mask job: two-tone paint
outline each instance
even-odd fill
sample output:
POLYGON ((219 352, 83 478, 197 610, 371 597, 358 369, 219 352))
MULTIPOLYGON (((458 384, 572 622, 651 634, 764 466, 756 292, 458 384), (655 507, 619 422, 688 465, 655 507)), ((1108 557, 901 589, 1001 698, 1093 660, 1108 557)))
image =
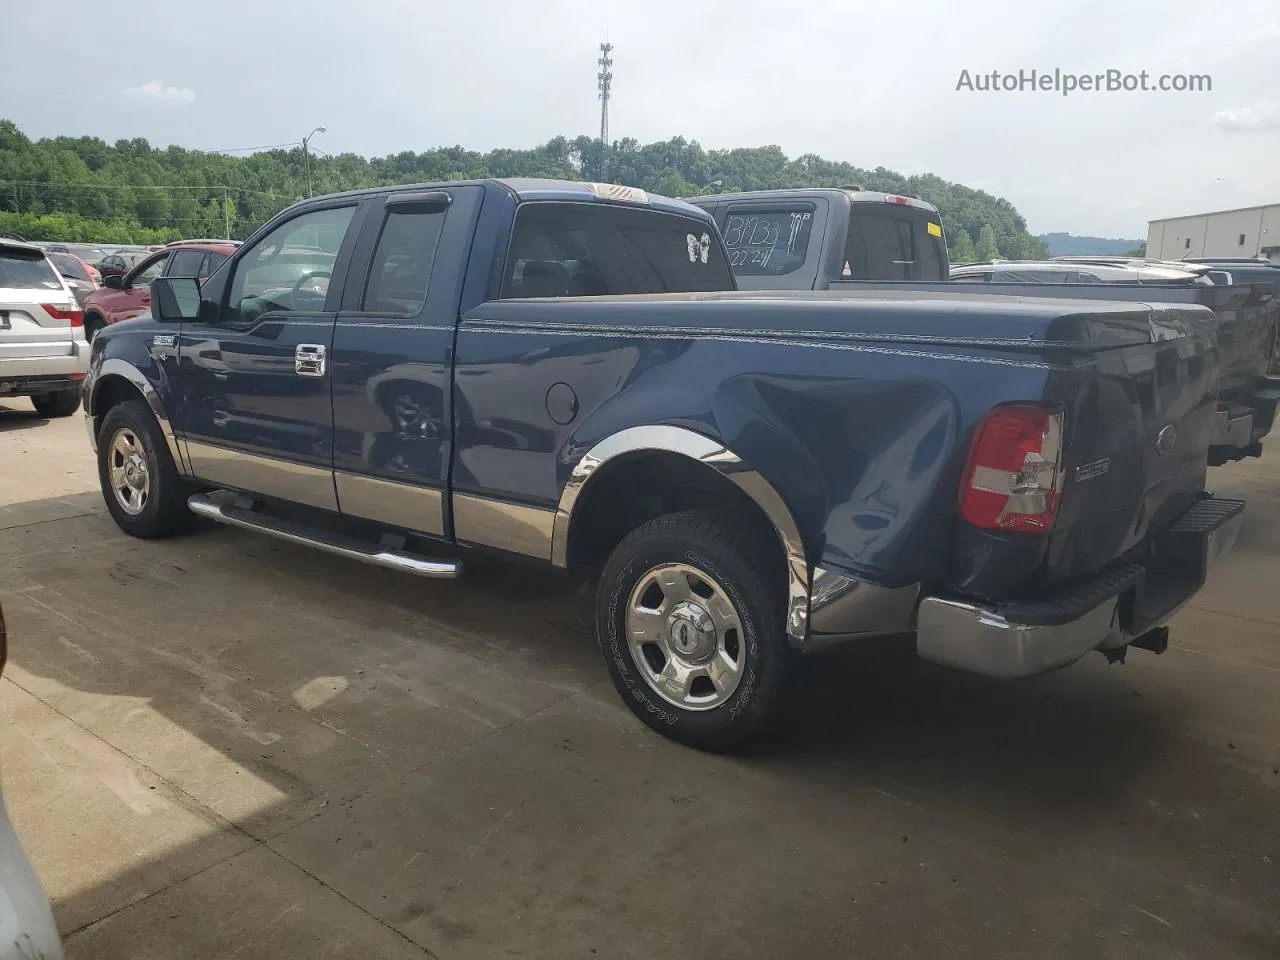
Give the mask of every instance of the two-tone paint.
MULTIPOLYGON (((563 567, 574 565, 578 505, 604 467, 658 451, 730 481, 776 534, 788 592, 787 631, 797 645, 909 630, 924 590, 997 598, 1098 569, 1132 549, 1201 491, 1216 375, 1209 310, 1071 301, 722 293, 538 300, 496 300, 516 211, 530 203, 628 203, 579 185, 539 181, 488 181, 362 191, 304 202, 280 214, 258 234, 309 211, 350 207, 351 219, 322 306, 264 316, 246 330, 217 322, 236 263, 256 237, 204 283, 201 317, 175 325, 142 318, 115 325, 96 340, 83 398, 92 436, 111 401, 142 396, 160 423, 180 471, 196 482, 291 502, 458 545, 497 548, 563 567), (1111 459, 1118 469, 1082 479, 1068 478, 1061 533, 1033 540, 961 531, 955 518, 958 481, 973 428, 991 408, 1010 402, 1050 403, 1068 410, 1068 450, 1079 463, 1111 459), (438 203, 448 211, 425 305, 415 316, 374 315, 359 309, 365 274, 386 209, 399 202, 438 203), (299 344, 324 347, 324 376, 299 376, 294 355, 299 344), (1153 438, 1172 421, 1180 438, 1170 457, 1156 454, 1153 438)), ((713 229, 708 213, 680 202, 646 197, 644 204, 713 229)))

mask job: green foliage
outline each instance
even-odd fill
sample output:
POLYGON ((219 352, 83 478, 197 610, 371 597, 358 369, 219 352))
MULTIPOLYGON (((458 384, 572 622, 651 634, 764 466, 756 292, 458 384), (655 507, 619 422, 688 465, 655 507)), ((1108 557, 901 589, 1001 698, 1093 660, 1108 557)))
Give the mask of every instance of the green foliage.
POLYGON ((1134 248, 1129 250, 1121 255, 1129 257, 1145 258, 1147 255, 1147 246, 1145 241, 1134 248))
MULTIPOLYGON (((1025 221, 1009 201, 928 174, 909 177, 882 167, 866 169, 808 154, 789 159, 777 145, 711 151, 683 137, 643 145, 629 137, 615 142, 602 152, 599 140, 584 135, 571 139, 560 136, 532 149, 500 148, 483 154, 457 146, 371 158, 354 155, 311 156, 312 178, 316 194, 389 184, 499 177, 540 177, 601 180, 637 186, 661 195, 690 197, 717 179, 722 182, 717 192, 859 184, 867 188, 921 198, 938 206, 947 236, 975 235, 987 225, 999 250, 1033 250, 1039 241, 1027 234, 1025 221)), ((90 223, 109 225, 113 239, 122 232, 133 242, 151 242, 152 230, 167 235, 217 237, 226 231, 225 201, 230 206, 231 236, 242 239, 277 211, 306 195, 306 176, 301 146, 235 157, 175 147, 154 148, 143 138, 117 141, 113 146, 92 137, 58 137, 31 141, 10 121, 0 120, 0 210, 37 217, 50 214, 74 215, 78 228, 90 223)), ((109 242, 105 233, 92 239, 109 242)))
POLYGON ((994 230, 990 224, 984 224, 980 230, 975 248, 976 259, 981 262, 998 259, 1000 254, 994 230))
POLYGON ((973 262, 977 258, 974 243, 967 230, 961 229, 957 234, 949 250, 949 257, 952 262, 959 263, 973 262))

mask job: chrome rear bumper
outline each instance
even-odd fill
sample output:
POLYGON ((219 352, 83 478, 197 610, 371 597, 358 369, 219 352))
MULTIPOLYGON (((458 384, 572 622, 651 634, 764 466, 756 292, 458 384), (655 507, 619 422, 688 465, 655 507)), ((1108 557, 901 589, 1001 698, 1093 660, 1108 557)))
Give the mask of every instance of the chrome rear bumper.
POLYGON ((1005 679, 1033 675, 1071 664, 1093 650, 1117 649, 1167 622, 1202 587, 1208 572, 1233 546, 1241 530, 1243 501, 1211 497, 1194 506, 1166 535, 1180 555, 1176 565, 1149 569, 1137 564, 1098 579, 1097 590, 1076 588, 1057 602, 998 608, 939 597, 926 597, 919 605, 916 625, 917 653, 923 659, 987 676, 1005 679))

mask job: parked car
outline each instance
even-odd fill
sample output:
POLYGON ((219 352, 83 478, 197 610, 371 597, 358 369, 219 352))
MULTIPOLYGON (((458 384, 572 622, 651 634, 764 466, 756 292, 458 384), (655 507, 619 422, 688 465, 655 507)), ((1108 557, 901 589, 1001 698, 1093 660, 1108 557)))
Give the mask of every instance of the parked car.
POLYGON ((123 277, 107 276, 102 287, 84 302, 85 332, 90 341, 107 325, 138 316, 149 308, 150 298, 149 282, 159 276, 178 276, 195 277, 202 280, 215 270, 238 246, 233 241, 213 241, 209 242, 182 242, 169 245, 141 260, 123 277))
POLYGON ((0 397, 29 396, 39 414, 50 418, 74 414, 80 403, 80 387, 88 365, 89 349, 82 330, 82 312, 72 292, 44 252, 34 245, 0 240, 0 397))
POLYGON ((1122 262, 1114 263, 1000 260, 989 262, 956 264, 950 267, 950 278, 957 281, 995 283, 1043 283, 1066 284, 1093 283, 1124 283, 1144 285, 1213 285, 1213 280, 1202 270, 1192 270, 1157 264, 1122 262))
POLYGON ((854 187, 763 191, 697 197, 689 201, 711 213, 721 231, 739 289, 823 290, 840 281, 938 281, 948 279, 948 256, 938 209, 924 200, 854 187))
POLYGON ((95 264, 101 275, 105 284, 106 278, 113 276, 124 276, 147 256, 147 252, 131 251, 116 251, 107 255, 95 264))
POLYGON ((89 295, 98 287, 80 259, 69 253, 48 252, 46 255, 74 295, 78 305, 82 308, 89 295))
MULTIPOLYGON (((1270 434, 1280 400, 1280 383, 1267 378, 1277 334, 1278 318, 1269 288, 1233 282, 1235 275, 1214 266, 1126 257, 1063 257, 1032 265, 1014 282, 984 282, 983 293, 1046 298, 1066 297, 1146 303, 1153 301, 1152 284, 1160 280, 1159 301, 1177 304, 1202 304, 1215 310, 1221 361, 1220 401, 1209 462, 1216 464, 1261 455, 1263 439, 1270 434), (1108 269, 1131 272, 1104 277, 1108 269)), ((757 290, 825 290, 856 297, 876 292, 913 297, 931 293, 951 297, 958 286, 972 286, 977 280, 951 276, 968 268, 950 270, 936 210, 923 202, 850 190, 779 190, 701 198, 692 201, 714 212, 721 230, 758 216, 780 227, 783 220, 811 211, 814 223, 801 234, 804 261, 781 275, 734 267, 739 287, 757 290), (860 229, 858 221, 877 209, 875 230, 860 229)), ((999 267, 1006 273, 1015 269, 1015 260, 993 265, 976 265, 979 272, 999 267)))
POLYGON ((596 631, 613 681, 627 706, 658 732, 714 750, 746 740, 778 713, 791 653, 879 635, 905 636, 923 658, 994 677, 1016 677, 1063 666, 1095 650, 1121 661, 1130 647, 1164 651, 1168 617, 1191 597, 1238 533, 1244 502, 1204 491, 1218 375, 1213 311, 1203 306, 989 297, 953 283, 947 296, 737 293, 726 250, 709 212, 622 186, 535 180, 488 181, 379 188, 306 200, 277 215, 207 280, 155 278, 151 316, 106 328, 96 338, 83 396, 107 508, 122 531, 142 539, 179 533, 192 514, 421 577, 456 578, 468 549, 495 549, 596 578, 596 631), (278 259, 307 248, 314 262, 304 274, 277 270, 278 259))
MULTIPOLYGON (((0 960, 62 960, 64 955, 48 896, 10 820, 3 799, 0 794, 0 960)), ((8 636, 3 607, 0 604, 0 672, 7 661, 8 636)))

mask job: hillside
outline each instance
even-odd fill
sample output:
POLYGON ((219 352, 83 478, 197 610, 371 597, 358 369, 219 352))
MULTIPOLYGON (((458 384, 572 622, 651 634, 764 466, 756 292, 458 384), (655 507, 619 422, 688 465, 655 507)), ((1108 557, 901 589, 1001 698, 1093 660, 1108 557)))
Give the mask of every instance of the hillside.
MULTIPOLYGON (((142 137, 108 143, 92 137, 58 137, 32 141, 12 122, 0 119, 0 235, 17 233, 30 239, 155 243, 183 237, 231 236, 242 239, 280 209, 307 194, 307 173, 301 146, 238 157, 187 150, 178 146, 154 148, 142 137)), ((1025 220, 1008 200, 927 174, 908 177, 882 167, 870 170, 809 154, 789 159, 778 146, 708 150, 682 137, 644 145, 630 138, 613 143, 601 167, 600 140, 581 135, 572 140, 560 136, 532 149, 496 149, 484 154, 455 146, 369 159, 353 154, 309 158, 314 194, 386 184, 488 177, 535 176, 620 182, 670 196, 689 196, 719 180, 723 191, 851 184, 923 198, 939 207, 949 243, 957 245, 957 259, 969 258, 974 245, 985 256, 1023 257, 1044 255, 1042 244, 1027 232, 1025 220)))
POLYGON ((1127 254, 1145 245, 1145 239, 1122 239, 1072 235, 1068 233, 1059 232, 1039 235, 1039 239, 1047 246, 1050 256, 1115 256, 1127 254))

